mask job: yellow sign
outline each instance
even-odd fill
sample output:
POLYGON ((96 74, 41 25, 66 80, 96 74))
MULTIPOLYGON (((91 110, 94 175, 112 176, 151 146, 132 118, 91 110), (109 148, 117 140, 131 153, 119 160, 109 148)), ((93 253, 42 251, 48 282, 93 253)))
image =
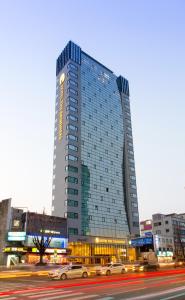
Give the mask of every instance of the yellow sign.
POLYGON ((60 77, 60 85, 64 82, 65 78, 65 74, 63 72, 60 77))
POLYGON ((19 247, 8 247, 4 248, 3 252, 25 252, 28 250, 23 249, 25 248, 19 247))
POLYGON ((60 85, 60 94, 59 111, 58 130, 58 135, 59 141, 61 141, 63 134, 63 115, 64 99, 64 87, 65 75, 63 72, 61 76, 60 77, 60 81, 59 79, 60 85))
POLYGON ((115 244, 125 244, 125 240, 110 239, 96 237, 95 240, 96 243, 100 243, 115 244))

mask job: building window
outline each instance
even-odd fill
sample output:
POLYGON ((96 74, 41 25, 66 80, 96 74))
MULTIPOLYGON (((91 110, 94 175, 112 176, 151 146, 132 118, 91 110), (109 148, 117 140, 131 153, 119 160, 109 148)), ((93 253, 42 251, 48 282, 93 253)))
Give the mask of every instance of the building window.
POLYGON ((131 202, 132 207, 137 208, 138 208, 138 204, 135 202, 131 202))
POLYGON ((132 140, 132 135, 127 133, 126 132, 127 137, 131 138, 132 140))
POLYGON ((107 208, 107 212, 110 212, 110 208, 107 208))
POLYGON ((115 203, 115 199, 112 199, 112 203, 115 203))
POLYGON ((72 207, 78 207, 78 201, 77 200, 67 199, 66 201, 66 205, 72 207))
POLYGON ((66 137, 67 140, 78 141, 78 137, 71 134, 68 134, 66 137))
POLYGON ((97 184, 94 184, 94 189, 97 189, 97 184))
POLYGON ((66 149, 69 149, 77 152, 78 151, 78 147, 74 145, 68 144, 67 146, 66 144, 66 149))
POLYGON ((136 189, 136 185, 132 184, 129 186, 133 189, 136 189))
POLYGON ((78 229, 76 228, 68 228, 68 234, 71 235, 78 235, 78 229))
POLYGON ((69 165, 65 167, 65 170, 71 172, 78 173, 78 168, 70 165, 69 165))
POLYGON ((68 114, 66 117, 67 120, 71 120, 75 122, 78 122, 78 118, 75 116, 68 114))
POLYGON ((109 188, 107 186, 106 191, 107 192, 109 192, 109 188))
POLYGON ((169 229, 166 229, 166 233, 170 232, 169 231, 169 229))
POLYGON ((138 212, 134 212, 132 213, 133 217, 139 217, 139 216, 138 212))
POLYGON ((165 220, 165 224, 168 224, 170 222, 166 221, 165 220))
POLYGON ((67 93, 72 93, 74 95, 78 95, 78 92, 74 89, 73 88, 69 87, 67 91, 69 92, 67 93))
POLYGON ((66 194, 74 195, 78 195, 78 190, 76 189, 70 188, 66 188, 65 191, 66 194))
POLYGON ((139 222, 134 221, 133 223, 133 227, 139 227, 139 222))
POLYGON ((66 214, 65 212, 65 217, 73 219, 78 219, 78 213, 72 212, 67 212, 66 214))
POLYGON ((134 198, 137 198, 137 195, 135 193, 131 193, 130 196, 134 198))
POLYGON ((65 160, 78 161, 78 157, 71 155, 66 155, 65 158, 65 160))
POLYGON ((71 71, 69 71, 68 74, 68 76, 70 76, 76 79, 78 78, 78 75, 75 73, 71 71))
POLYGON ((128 150, 128 153, 132 155, 134 155, 134 152, 132 150, 128 150))
POLYGON ((105 217, 102 217, 102 222, 105 222, 105 217))
POLYGON ((74 98, 70 96, 68 98, 69 104, 71 102, 77 105, 78 103, 78 101, 74 98))
POLYGON ((71 111, 77 113, 78 111, 78 109, 70 105, 67 105, 66 110, 67 111, 71 111))
POLYGON ((95 210, 98 210, 98 205, 95 205, 95 210))
POLYGON ((70 79, 67 81, 68 85, 71 85, 75 87, 78 87, 77 81, 76 83, 73 79, 70 79))
POLYGON ((69 63, 67 67, 68 69, 72 70, 76 70, 77 72, 78 68, 76 65, 75 65, 71 63, 69 63))
POLYGON ((103 201, 103 196, 100 196, 100 200, 103 201))
POLYGON ((78 178, 70 176, 66 176, 68 177, 65 177, 65 182, 74 183, 74 184, 78 184, 78 178))
POLYGON ((130 167, 130 171, 135 172, 135 168, 131 166, 130 167))
POLYGON ((70 124, 67 124, 66 128, 67 130, 71 130, 78 131, 78 127, 74 125, 70 124))

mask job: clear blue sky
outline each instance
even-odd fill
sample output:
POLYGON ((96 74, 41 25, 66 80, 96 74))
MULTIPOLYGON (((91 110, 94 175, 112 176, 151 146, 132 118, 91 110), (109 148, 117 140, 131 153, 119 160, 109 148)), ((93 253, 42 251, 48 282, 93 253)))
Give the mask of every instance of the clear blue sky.
POLYGON ((0 199, 13 197, 13 205, 20 206, 28 206, 30 210, 40 211, 45 207, 49 212, 51 205, 52 167, 54 124, 55 81, 55 67, 56 59, 69 39, 80 45, 82 49, 114 71, 117 75, 121 74, 129 79, 130 85, 134 141, 140 214, 141 219, 151 217, 152 213, 160 212, 164 213, 179 212, 185 212, 185 58, 185 1, 145 0, 73 0, 69 1, 59 0, 49 1, 45 0, 19 1, 0 0, 0 7, 0 150, 0 199))

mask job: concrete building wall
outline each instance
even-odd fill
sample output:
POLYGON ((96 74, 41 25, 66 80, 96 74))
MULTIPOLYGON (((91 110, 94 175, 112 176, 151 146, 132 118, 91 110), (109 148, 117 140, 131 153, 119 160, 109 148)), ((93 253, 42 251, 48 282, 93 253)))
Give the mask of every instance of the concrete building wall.
POLYGON ((5 246, 6 242, 6 238, 7 232, 9 228, 10 224, 11 212, 11 199, 5 199, 0 202, 0 265, 2 265, 6 263, 5 261, 5 257, 3 253, 3 249, 5 246))

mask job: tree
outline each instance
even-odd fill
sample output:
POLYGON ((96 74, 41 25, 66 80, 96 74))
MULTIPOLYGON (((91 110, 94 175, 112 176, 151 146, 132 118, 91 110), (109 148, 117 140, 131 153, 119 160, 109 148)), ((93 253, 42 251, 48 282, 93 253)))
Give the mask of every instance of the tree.
POLYGON ((32 238, 32 240, 35 246, 39 252, 40 260, 38 265, 42 265, 44 264, 43 259, 44 253, 45 255, 46 250, 49 246, 51 242, 52 238, 52 236, 47 234, 49 233, 47 232, 46 234, 46 226, 48 222, 47 216, 46 216, 44 211, 43 210, 43 214, 38 214, 39 218, 38 222, 39 222, 40 231, 37 235, 32 238))

